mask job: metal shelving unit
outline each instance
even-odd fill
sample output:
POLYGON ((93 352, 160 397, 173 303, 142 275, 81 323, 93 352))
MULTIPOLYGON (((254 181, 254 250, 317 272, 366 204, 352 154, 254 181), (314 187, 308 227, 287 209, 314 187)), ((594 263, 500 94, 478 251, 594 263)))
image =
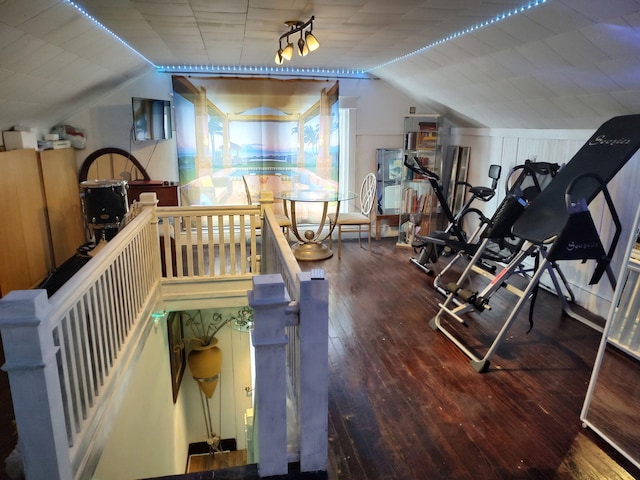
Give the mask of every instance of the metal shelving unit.
POLYGON ((580 418, 584 425, 592 429, 639 468, 640 467, 640 390, 637 386, 640 381, 640 246, 638 242, 640 222, 640 208, 637 213, 625 256, 627 260, 620 273, 608 317, 606 322, 580 418))
MULTIPOLYGON (((426 235, 431 229, 432 221, 437 214, 437 203, 430 184, 426 179, 418 178, 409 170, 405 166, 403 175, 399 221, 399 228, 397 245, 410 247, 416 234, 426 235)), ((443 141, 442 122, 439 115, 431 114, 416 115, 405 116, 404 121, 404 139, 403 158, 407 156, 416 157, 423 166, 440 176, 442 172, 442 155, 443 141)))

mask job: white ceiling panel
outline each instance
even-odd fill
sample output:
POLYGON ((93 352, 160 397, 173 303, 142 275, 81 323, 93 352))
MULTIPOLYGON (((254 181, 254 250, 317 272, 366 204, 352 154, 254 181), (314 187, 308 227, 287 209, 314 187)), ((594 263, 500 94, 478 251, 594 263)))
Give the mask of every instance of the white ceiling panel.
POLYGON ((25 34, 15 38, 12 42, 5 45, 4 48, 0 49, 0 66, 4 66, 23 65, 24 60, 35 54, 39 49, 43 47, 44 42, 39 39, 27 34, 25 34))
POLYGON ((535 113, 539 118, 543 119, 544 123, 548 123, 553 121, 557 118, 566 118, 568 113, 562 108, 562 104, 556 102, 550 99, 544 98, 539 98, 535 99, 531 99, 527 100, 526 104, 529 108, 531 112, 535 113))
MULTIPOLYGON (((20 23, 20 29, 25 32, 44 39, 54 42, 55 36, 49 36, 53 33, 60 35, 74 35, 74 20, 78 18, 75 12, 64 5, 56 5, 51 8, 49 8, 38 14, 31 17, 20 23), (64 28, 59 27, 64 26, 64 28)), ((82 21, 84 30, 91 27, 82 21)))
POLYGON ((68 69, 69 67, 76 57, 75 55, 56 47, 52 47, 53 49, 57 49, 57 53, 51 53, 31 64, 31 69, 25 73, 42 78, 50 78, 58 71, 64 69, 68 69))
POLYGON ((532 75, 543 84, 547 86, 551 91, 554 97, 559 97, 568 96, 585 92, 584 88, 581 87, 576 79, 576 73, 561 67, 560 68, 548 69, 539 69, 532 75))
POLYGON ((475 39, 489 46, 494 52, 512 47, 517 44, 516 39, 500 28, 499 23, 494 26, 486 26, 479 29, 464 37, 465 41, 471 42, 475 39))
POLYGON ((582 66, 568 69, 569 74, 571 75, 577 86, 585 92, 591 92, 596 93, 607 92, 619 89, 619 86, 607 76, 601 74, 598 69, 591 66, 582 66))
POLYGON ((563 0, 563 4, 580 12, 586 17, 595 22, 599 22, 603 20, 626 15, 631 13, 637 11, 640 5, 636 0, 616 0, 596 1, 574 0, 563 0))
POLYGON ((571 96, 559 96, 554 99, 554 102, 558 104, 566 114, 565 118, 589 119, 597 116, 597 110, 584 101, 580 96, 571 96))
POLYGON ((36 1, 5 1, 0 4, 1 9, 2 7, 1 23, 11 26, 17 27, 33 17, 38 15, 52 7, 54 7, 61 3, 59 0, 40 0, 36 1))
POLYGON ((597 112, 604 112, 608 118, 621 114, 638 113, 637 112, 629 110, 628 106, 622 104, 613 96, 607 93, 602 93, 600 94, 593 94, 578 96, 582 101, 591 107, 597 112))
POLYGON ((497 52, 492 55, 495 60, 500 63, 507 72, 504 76, 508 77, 520 77, 532 74, 535 70, 534 64, 524 55, 519 50, 514 49, 497 52))
POLYGON ((3 95, 16 101, 22 102, 29 101, 33 92, 41 88, 45 82, 44 79, 27 75, 17 73, 2 81, 2 85, 3 95))
POLYGON ((553 99, 555 96, 554 92, 545 84, 533 76, 527 76, 513 80, 515 86, 520 92, 522 97, 526 97, 528 99, 537 99, 546 98, 553 99))
POLYGON ((580 32, 571 32, 563 34, 559 34, 544 40, 567 64, 574 66, 589 64, 593 64, 608 59, 606 53, 599 49, 584 35, 580 32))
POLYGON ((545 71, 565 68, 568 63, 544 41, 536 41, 520 46, 516 47, 516 50, 532 64, 535 70, 540 71, 545 71))
POLYGON ((628 14, 621 17, 626 22, 637 30, 640 30, 640 13, 639 11, 635 11, 633 12, 628 14))
POLYGON ((611 96, 621 105, 626 106, 628 113, 636 113, 640 111, 640 97, 638 94, 637 90, 627 90, 623 91, 619 91, 611 93, 611 96))
POLYGON ((76 17, 67 21, 63 21, 54 28, 39 37, 48 43, 66 48, 66 46, 73 46, 73 42, 83 42, 84 38, 93 37, 99 37, 104 41, 109 43, 116 44, 112 38, 105 38, 104 33, 96 32, 95 26, 88 22, 84 18, 76 17))
POLYGON ((600 50, 611 58, 633 56, 640 59, 640 30, 629 25, 626 21, 620 19, 616 22, 609 22, 605 24, 595 24, 582 30, 582 32, 589 40, 593 44, 600 50))
POLYGON ((610 80, 617 88, 612 88, 612 90, 632 90, 637 89, 640 81, 640 61, 635 58, 621 58, 605 62, 598 65, 601 74, 600 81, 604 83, 606 78, 610 80))
POLYGON ((483 73, 486 83, 491 83, 498 81, 506 76, 511 76, 510 71, 506 68, 492 55, 489 55, 478 58, 476 58, 467 64, 467 68, 474 71, 479 71, 483 73))
POLYGON ((531 128, 599 126, 612 112, 637 108, 640 84, 640 0, 547 0, 542 5, 511 14, 528 0, 224 0, 77 0, 91 15, 139 52, 139 56, 88 20, 64 0, 18 0, 0 2, 0 129, 23 120, 37 126, 57 120, 38 113, 37 102, 49 116, 71 111, 122 82, 126 82, 157 65, 216 65, 272 67, 279 36, 287 32, 285 20, 306 20, 315 14, 314 33, 322 43, 319 50, 303 58, 296 56, 286 66, 327 69, 340 68, 368 70, 415 98, 416 105, 439 107, 461 125, 531 128), (420 49, 485 22, 489 24, 425 50, 420 49), (26 103, 17 99, 30 90, 36 92, 26 103), (6 92, 15 92, 22 82, 24 90, 13 98, 6 92), (504 12, 503 20, 488 23, 504 12))
POLYGON ((501 30, 509 37, 518 43, 523 43, 534 42, 547 37, 552 34, 552 30, 546 27, 545 23, 534 17, 526 14, 513 16, 509 21, 503 21, 496 25, 496 28, 501 30))

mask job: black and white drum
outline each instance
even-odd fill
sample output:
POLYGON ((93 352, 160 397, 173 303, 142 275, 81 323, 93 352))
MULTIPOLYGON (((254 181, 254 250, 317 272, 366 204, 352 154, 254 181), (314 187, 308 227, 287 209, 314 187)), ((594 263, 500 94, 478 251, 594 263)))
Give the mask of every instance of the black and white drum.
POLYGON ((128 213, 127 182, 123 180, 88 180, 80 183, 81 196, 86 223, 97 238, 96 240, 103 238, 110 240, 117 233, 126 214, 128 213))

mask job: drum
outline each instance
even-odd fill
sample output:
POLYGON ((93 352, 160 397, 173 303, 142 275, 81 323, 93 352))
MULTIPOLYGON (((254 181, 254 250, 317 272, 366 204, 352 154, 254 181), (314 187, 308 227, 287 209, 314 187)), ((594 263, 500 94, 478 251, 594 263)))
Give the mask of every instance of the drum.
POLYGON ((90 229, 93 239, 96 244, 102 240, 109 241, 115 237, 119 231, 119 226, 110 226, 94 225, 90 225, 90 229))
POLYGON ((92 230, 115 230, 116 233, 128 210, 127 187, 127 181, 109 180, 88 180, 80 183, 81 197, 86 222, 92 230))

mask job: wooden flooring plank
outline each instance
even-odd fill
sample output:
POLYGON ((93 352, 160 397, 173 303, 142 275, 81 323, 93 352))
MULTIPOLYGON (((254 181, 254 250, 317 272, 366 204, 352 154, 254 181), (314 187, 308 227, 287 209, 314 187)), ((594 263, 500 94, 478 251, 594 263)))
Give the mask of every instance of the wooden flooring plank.
MULTIPOLYGON (((373 255, 353 241, 343 241, 342 260, 335 257, 319 262, 301 262, 301 269, 324 268, 330 285, 330 404, 329 479, 338 479, 518 479, 583 479, 596 472, 603 478, 624 478, 631 466, 605 444, 593 446, 599 454, 591 460, 581 457, 594 456, 579 438, 585 434, 579 416, 600 336, 596 331, 562 314, 560 302, 548 292, 540 291, 534 312, 534 329, 528 334, 528 311, 522 312, 492 360, 490 371, 481 375, 472 369, 466 356, 439 332, 433 331, 428 325, 444 298, 432 288, 433 280, 408 261, 412 251, 396 247, 392 238, 374 242, 373 255)), ((467 328, 460 325, 453 326, 473 347, 486 350, 515 301, 512 295, 501 292, 492 299, 492 311, 476 315, 467 328)))

